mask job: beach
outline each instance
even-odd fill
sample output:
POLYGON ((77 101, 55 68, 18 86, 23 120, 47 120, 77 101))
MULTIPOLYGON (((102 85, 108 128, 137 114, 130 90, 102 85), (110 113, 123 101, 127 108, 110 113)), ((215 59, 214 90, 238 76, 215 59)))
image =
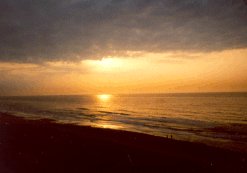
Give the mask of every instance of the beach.
POLYGON ((246 1, 183 0, 162 1, 158 0, 29 0, 2 0, 0 4, 0 75, 0 173, 80 173, 84 172, 129 173, 185 173, 189 172, 208 173, 247 173, 247 36, 246 32, 247 24, 246 1))
POLYGON ((175 140, 170 137, 166 138, 131 132, 72 125, 73 124, 58 124, 49 119, 35 120, 28 120, 5 113, 1 113, 0 120, 0 168, 1 172, 247 172, 246 162, 247 158, 247 153, 227 150, 196 143, 175 140))

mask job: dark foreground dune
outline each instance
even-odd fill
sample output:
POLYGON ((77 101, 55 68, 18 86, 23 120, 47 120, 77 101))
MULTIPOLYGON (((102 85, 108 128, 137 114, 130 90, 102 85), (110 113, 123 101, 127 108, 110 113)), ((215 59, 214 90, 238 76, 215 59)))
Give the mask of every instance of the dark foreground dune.
POLYGON ((187 142, 178 141, 169 139, 136 133, 112 130, 78 126, 66 124, 57 124, 50 120, 27 120, 4 113, 0 113, 0 173, 11 172, 17 173, 36 172, 116 172, 218 172, 247 172, 247 154, 211 147, 205 145, 187 142))

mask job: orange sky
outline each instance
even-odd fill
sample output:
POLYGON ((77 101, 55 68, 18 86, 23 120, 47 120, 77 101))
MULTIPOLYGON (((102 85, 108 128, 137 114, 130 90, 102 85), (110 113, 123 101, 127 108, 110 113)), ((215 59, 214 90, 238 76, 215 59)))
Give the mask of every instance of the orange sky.
POLYGON ((1 63, 2 75, 1 77, 5 82, 8 89, 4 94, 2 91, 1 95, 31 95, 76 94, 106 94, 129 93, 151 93, 184 92, 224 92, 247 91, 247 69, 246 65, 247 49, 239 49, 237 50, 228 50, 220 52, 189 54, 183 53, 171 54, 145 54, 137 58, 116 57, 112 58, 105 58, 102 60, 87 60, 76 63, 55 62, 42 65, 27 64, 7 63, 1 63))

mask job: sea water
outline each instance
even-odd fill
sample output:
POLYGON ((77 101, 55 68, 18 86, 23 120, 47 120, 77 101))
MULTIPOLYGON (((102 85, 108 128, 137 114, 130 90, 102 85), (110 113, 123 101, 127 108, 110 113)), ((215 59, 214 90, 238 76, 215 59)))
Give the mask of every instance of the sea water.
POLYGON ((243 93, 198 93, 154 94, 111 95, 84 95, 62 96, 12 96, 0 97, 0 112, 5 112, 13 115, 31 119, 41 119, 46 118, 53 119, 58 123, 70 123, 83 126, 89 126, 101 128, 108 128, 118 130, 132 131, 157 136, 172 138, 178 140, 188 141, 202 143, 213 146, 233 150, 247 152, 247 92, 243 93))

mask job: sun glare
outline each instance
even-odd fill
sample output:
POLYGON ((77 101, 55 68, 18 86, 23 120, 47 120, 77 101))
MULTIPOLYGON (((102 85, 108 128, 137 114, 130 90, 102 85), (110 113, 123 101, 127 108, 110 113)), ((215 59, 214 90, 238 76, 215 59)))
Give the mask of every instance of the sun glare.
POLYGON ((105 58, 100 61, 98 61, 98 63, 99 65, 104 67, 105 68, 114 68, 122 66, 122 64, 121 60, 120 60, 116 58, 105 58))
POLYGON ((98 95, 98 98, 103 101, 105 101, 109 99, 110 99, 111 95, 104 94, 102 95, 98 95))
POLYGON ((104 65, 109 65, 113 63, 113 59, 103 59, 103 60, 99 62, 99 64, 103 65, 106 66, 104 65))

